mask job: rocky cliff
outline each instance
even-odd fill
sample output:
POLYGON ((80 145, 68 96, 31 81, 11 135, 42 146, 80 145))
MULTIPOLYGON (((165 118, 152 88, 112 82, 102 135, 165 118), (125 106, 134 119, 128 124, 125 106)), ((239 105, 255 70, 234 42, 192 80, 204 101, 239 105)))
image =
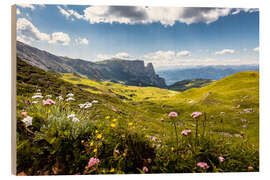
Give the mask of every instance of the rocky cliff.
POLYGON ((74 59, 66 57, 62 57, 54 55, 48 52, 44 51, 38 49, 25 44, 21 42, 17 41, 17 57, 18 57, 29 64, 33 65, 45 70, 50 70, 58 72, 67 73, 73 72, 83 76, 86 76, 90 79, 94 79, 100 81, 111 81, 128 85, 141 86, 153 86, 163 88, 167 87, 164 79, 159 77, 155 72, 153 65, 149 62, 145 67, 144 61, 138 60, 132 60, 112 59, 99 62, 93 62, 87 61, 80 59, 74 59))

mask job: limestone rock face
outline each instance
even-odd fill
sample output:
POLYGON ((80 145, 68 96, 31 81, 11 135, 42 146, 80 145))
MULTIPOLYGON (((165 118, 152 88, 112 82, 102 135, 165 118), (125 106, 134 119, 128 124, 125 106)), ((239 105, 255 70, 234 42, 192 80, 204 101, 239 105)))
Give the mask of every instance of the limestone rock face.
POLYGON ((102 61, 100 62, 93 62, 80 59, 73 59, 66 57, 57 56, 45 51, 43 51, 25 44, 21 42, 17 41, 17 57, 31 65, 36 66, 42 69, 65 73, 73 72, 79 75, 89 77, 87 78, 102 81, 110 81, 124 84, 128 85, 141 86, 151 86, 163 88, 167 87, 164 79, 159 77, 155 72, 154 68, 152 63, 148 63, 145 67, 144 61, 140 60, 132 60, 115 59, 117 58, 102 61))

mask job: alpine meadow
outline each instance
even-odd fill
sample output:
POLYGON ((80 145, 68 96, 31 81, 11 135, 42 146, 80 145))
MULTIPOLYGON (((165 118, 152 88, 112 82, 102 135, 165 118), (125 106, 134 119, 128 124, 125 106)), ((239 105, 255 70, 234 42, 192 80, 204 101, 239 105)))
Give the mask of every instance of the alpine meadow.
POLYGON ((16 95, 16 156, 16 176, 43 175, 68 175, 170 173, 259 172, 259 8, 232 8, 162 7, 59 5, 17 4, 16 9, 16 95))

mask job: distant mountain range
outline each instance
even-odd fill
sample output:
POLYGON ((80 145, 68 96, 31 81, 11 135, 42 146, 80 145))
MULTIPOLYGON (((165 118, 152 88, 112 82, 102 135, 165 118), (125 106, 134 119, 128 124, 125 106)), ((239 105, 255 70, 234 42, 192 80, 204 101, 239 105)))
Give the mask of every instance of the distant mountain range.
POLYGON ((179 81, 186 80, 199 79, 203 79, 218 80, 223 78, 229 75, 234 74, 238 72, 245 71, 259 71, 259 67, 257 66, 250 66, 244 65, 242 66, 209 66, 192 68, 184 69, 179 69, 163 70, 157 71, 158 74, 166 80, 167 85, 171 85, 179 81))
POLYGON ((93 62, 87 61, 80 59, 73 59, 66 57, 57 56, 45 51, 43 51, 25 44, 21 42, 17 41, 16 48, 17 46, 17 57, 31 65, 38 67, 44 70, 48 70, 53 71, 64 73, 69 73, 73 72, 81 76, 100 81, 109 81, 128 85, 143 86, 153 86, 163 88, 167 87, 164 79, 159 77, 155 72, 153 65, 149 62, 145 67, 144 61, 138 60, 130 61, 119 59, 112 59, 99 62, 93 62))

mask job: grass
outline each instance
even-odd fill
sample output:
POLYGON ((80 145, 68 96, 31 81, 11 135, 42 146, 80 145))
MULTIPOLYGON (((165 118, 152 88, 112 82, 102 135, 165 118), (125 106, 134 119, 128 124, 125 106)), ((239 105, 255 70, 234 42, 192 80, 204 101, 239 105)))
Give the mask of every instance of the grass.
POLYGON ((18 172, 24 172, 29 175, 40 174, 76 174, 141 173, 208 172, 225 172, 248 171, 248 167, 252 165, 253 171, 259 171, 259 72, 240 72, 201 88, 190 89, 183 92, 172 91, 153 87, 139 87, 91 80, 72 74, 65 74, 46 72, 18 60, 17 69, 17 150, 18 159, 17 166, 18 172), (39 88, 43 96, 51 95, 56 104, 49 106, 44 106, 41 101, 34 105, 32 97, 39 88), (23 124, 21 112, 25 112, 33 118, 33 125, 28 127, 23 124), (73 93, 75 100, 70 102, 55 100, 60 94, 65 100, 68 93, 73 93), (78 104, 90 102, 97 99, 98 103, 87 109, 80 109, 78 104), (98 158, 100 162, 93 167, 87 168, 88 160, 92 157, 98 158), (197 166, 197 162, 206 162, 209 166, 208 170, 197 166), (190 116, 195 111, 201 111, 203 115, 195 119, 190 116), (74 113, 80 121, 75 123, 67 116, 74 113), (187 136, 181 135, 181 131, 189 129, 193 132, 187 136), (168 114, 173 111, 177 112, 179 117, 169 117, 168 114), (226 159, 222 163, 217 160, 221 155, 226 159), (231 135, 233 137, 227 137, 223 134, 231 135), (149 169, 143 171, 144 166, 149 169), (197 136, 195 132, 198 128, 197 136), (119 153, 114 152, 119 149, 119 153), (99 133, 102 137, 98 138, 99 133))

